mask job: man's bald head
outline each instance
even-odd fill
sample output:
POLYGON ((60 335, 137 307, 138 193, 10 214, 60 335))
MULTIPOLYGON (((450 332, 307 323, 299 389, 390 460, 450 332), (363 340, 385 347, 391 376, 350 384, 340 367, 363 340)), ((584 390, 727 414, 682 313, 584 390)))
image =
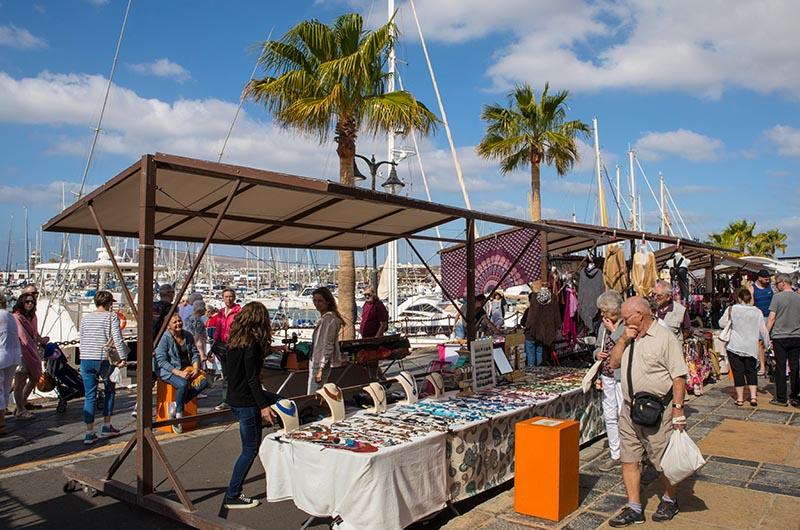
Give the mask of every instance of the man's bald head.
POLYGON ((622 305, 621 316, 625 323, 626 327, 636 331, 637 337, 641 337, 648 330, 652 323, 653 319, 652 313, 649 302, 644 298, 637 295, 626 300, 622 305))
POLYGON ((624 302, 622 308, 624 312, 626 307, 627 307, 629 311, 636 312, 640 312, 644 314, 650 313, 650 305, 648 301, 644 298, 640 296, 635 296, 629 298, 624 302))

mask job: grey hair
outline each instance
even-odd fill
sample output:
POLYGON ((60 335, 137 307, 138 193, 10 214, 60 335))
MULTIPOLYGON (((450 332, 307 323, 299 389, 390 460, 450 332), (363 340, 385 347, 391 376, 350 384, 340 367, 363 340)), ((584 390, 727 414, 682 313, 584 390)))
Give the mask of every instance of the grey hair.
POLYGON ((672 286, 670 282, 663 280, 658 280, 655 285, 655 290, 664 291, 664 290, 668 291, 672 291, 672 286))
POLYGON ((783 282, 790 286, 792 285, 792 279, 791 275, 783 273, 776 275, 776 281, 775 279, 776 284, 783 282))
POLYGON ((206 310, 206 306, 205 302, 201 299, 199 300, 195 300, 192 304, 192 308, 193 314, 204 314, 206 310))
POLYGON ((614 314, 618 314, 620 313, 623 300, 622 296, 616 291, 611 290, 607 290, 598 297, 596 303, 599 310, 614 314))

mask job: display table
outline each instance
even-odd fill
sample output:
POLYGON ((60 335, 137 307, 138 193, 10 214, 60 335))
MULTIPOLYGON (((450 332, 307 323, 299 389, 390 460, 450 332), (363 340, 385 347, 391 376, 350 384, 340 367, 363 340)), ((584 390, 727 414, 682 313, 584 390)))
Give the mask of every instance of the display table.
POLYGON ((341 517, 343 529, 400 529, 443 508, 447 501, 458 501, 505 482, 514 476, 514 426, 519 421, 538 415, 578 420, 581 425, 581 442, 591 439, 604 432, 600 393, 593 390, 584 395, 578 387, 585 371, 559 368, 538 368, 527 373, 524 381, 465 397, 457 397, 452 393, 439 400, 426 399, 411 405, 393 406, 384 414, 359 413, 331 426, 320 423, 306 425, 288 436, 269 435, 262 443, 259 456, 266 471, 268 502, 293 499, 299 509, 318 517, 341 517))

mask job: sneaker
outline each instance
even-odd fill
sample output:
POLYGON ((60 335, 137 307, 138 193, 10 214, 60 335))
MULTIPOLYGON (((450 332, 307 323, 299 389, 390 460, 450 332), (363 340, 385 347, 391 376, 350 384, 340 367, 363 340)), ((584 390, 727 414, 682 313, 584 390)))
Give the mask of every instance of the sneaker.
POLYGON ((87 432, 84 437, 83 444, 88 446, 89 445, 93 445, 98 439, 98 437, 96 433, 92 432, 87 432))
POLYGON ((230 408, 230 406, 226 403, 223 402, 216 406, 214 408, 215 411, 222 411, 229 410, 230 408))
MULTIPOLYGON (((173 433, 178 434, 182 434, 183 430, 182 424, 175 424, 171 425, 173 433)), ((175 414, 175 418, 182 418, 182 414, 175 414)))
POLYGON ((197 396, 198 399, 204 399, 208 397, 208 395, 204 393, 199 393, 197 396))
POLYGON ((116 428, 110 424, 104 424, 101 429, 100 436, 102 438, 118 436, 120 434, 120 430, 116 428))
POLYGON ((618 515, 609 520, 609 525, 612 527, 626 527, 635 524, 642 524, 646 521, 643 512, 637 512, 629 506, 625 506, 618 515))
POLYGON ((598 466, 598 470, 605 472, 609 472, 621 466, 621 463, 619 459, 609 459, 604 462, 598 466))
POLYGON ((256 507, 261 504, 259 500, 240 495, 238 498, 232 499, 225 498, 224 502, 223 507, 227 509, 247 509, 256 507))
POLYGON ((788 403, 780 401, 777 400, 777 399, 773 399, 768 402, 772 405, 783 407, 788 407, 788 403))
POLYGON ((653 521, 658 522, 668 521, 674 518, 674 516, 678 514, 679 510, 676 502, 672 502, 661 500, 655 513, 653 514, 652 519, 653 521))
POLYGON ((792 407, 799 408, 800 408, 800 399, 790 399, 789 403, 792 407))

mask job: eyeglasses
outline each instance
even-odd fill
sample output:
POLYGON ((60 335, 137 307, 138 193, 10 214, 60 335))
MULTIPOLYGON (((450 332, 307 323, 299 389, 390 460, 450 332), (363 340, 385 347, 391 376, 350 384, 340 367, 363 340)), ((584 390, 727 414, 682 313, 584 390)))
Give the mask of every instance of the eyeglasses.
POLYGON ((30 299, 27 300, 23 301, 23 304, 34 304, 36 300, 30 299))

